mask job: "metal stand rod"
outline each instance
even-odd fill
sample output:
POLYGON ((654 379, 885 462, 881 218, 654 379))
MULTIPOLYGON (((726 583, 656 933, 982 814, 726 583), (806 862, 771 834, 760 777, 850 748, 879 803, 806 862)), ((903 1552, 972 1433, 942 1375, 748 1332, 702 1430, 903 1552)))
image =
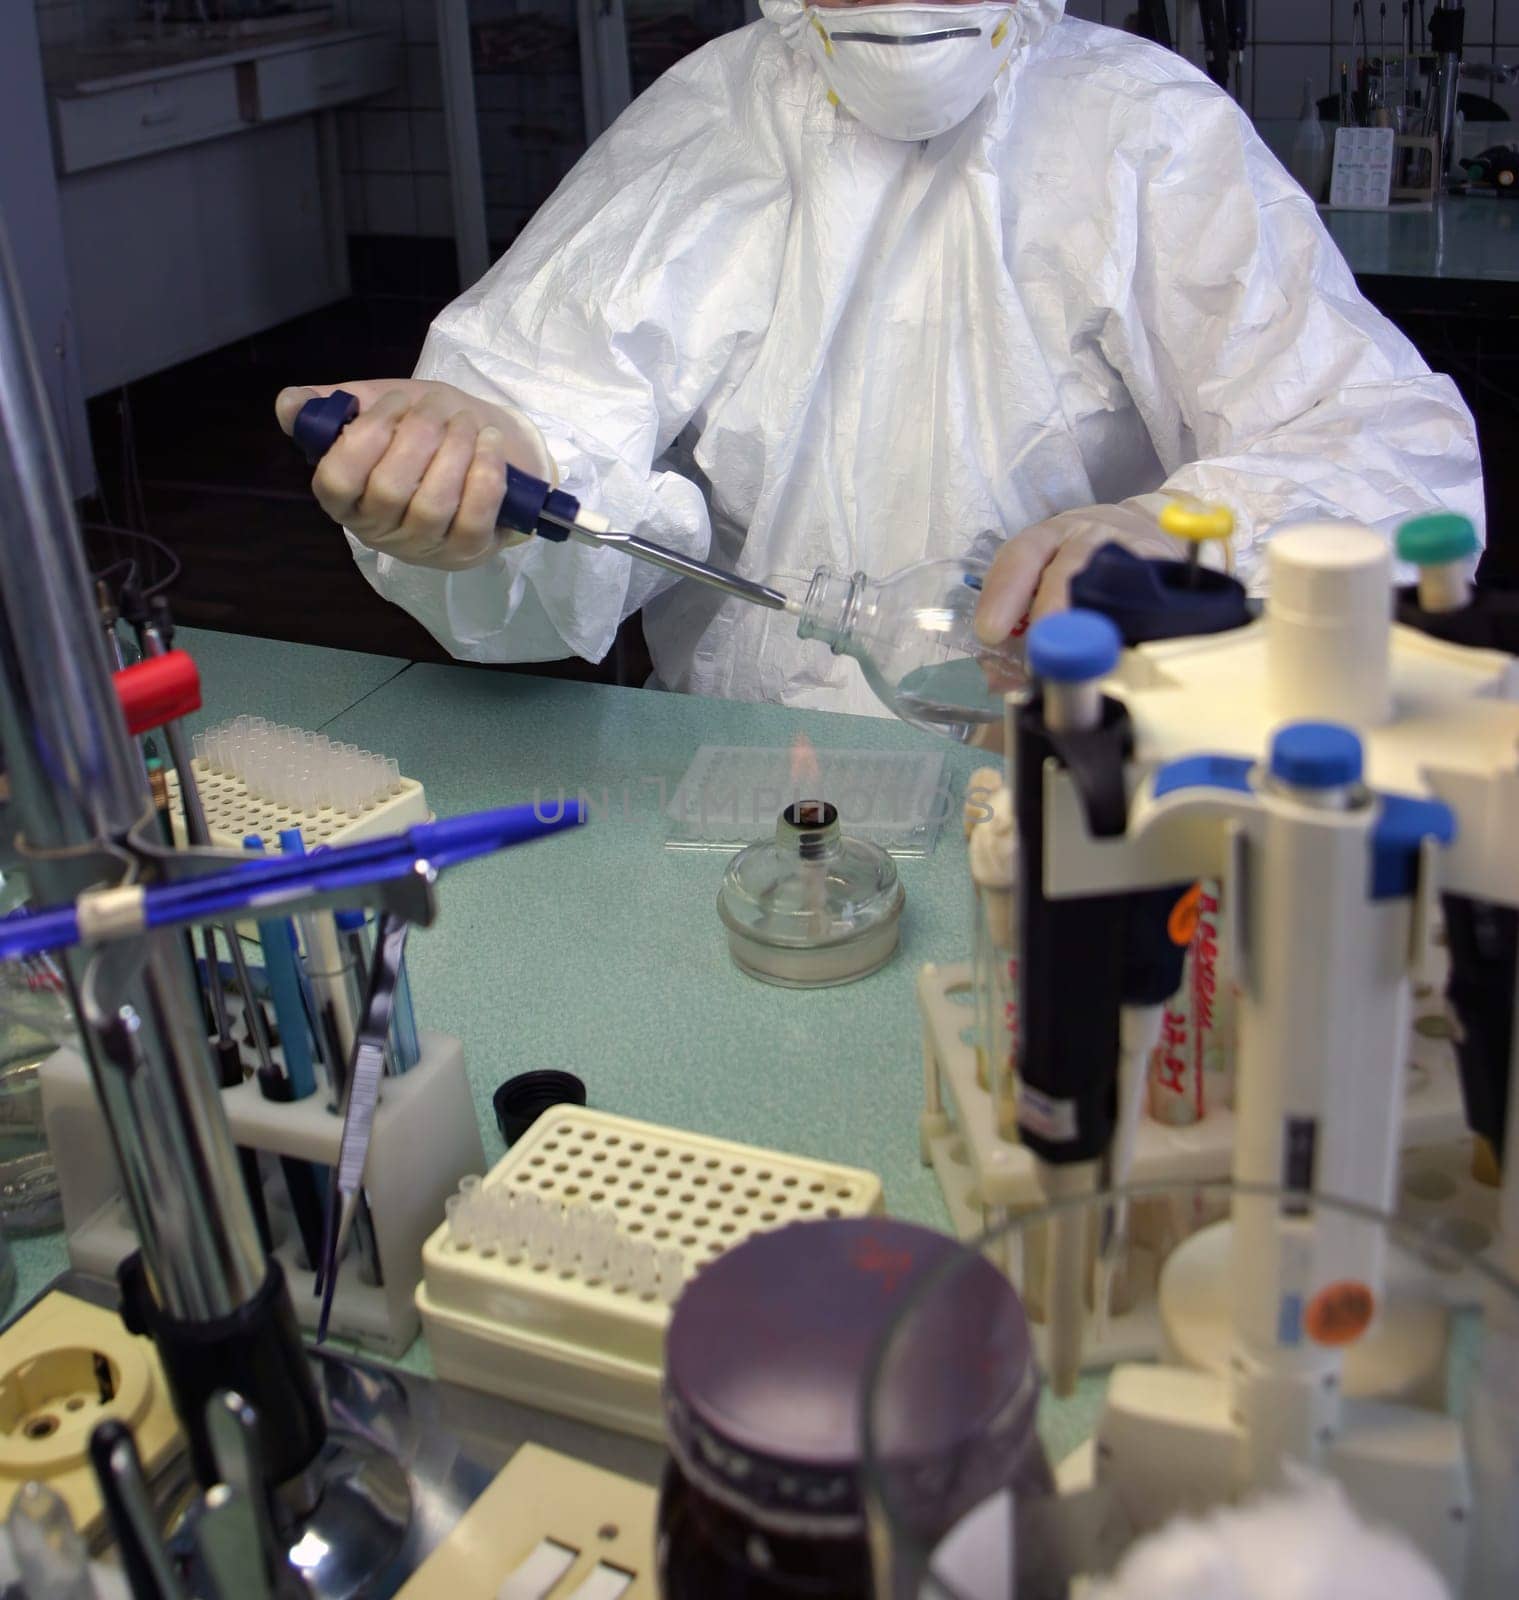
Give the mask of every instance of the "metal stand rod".
MULTIPOLYGON (((101 874, 99 857, 68 855, 121 840, 150 810, 145 775, 126 732, 106 662, 91 589, 52 432, 47 400, 25 334, 8 249, 0 239, 0 615, 0 733, 29 872, 45 900, 69 899, 101 874)), ((192 1321, 229 1314, 255 1295, 268 1271, 240 1180, 183 947, 175 938, 149 937, 140 948, 141 966, 108 995, 115 1014, 129 1013, 145 1067, 125 1074, 109 1066, 94 1029, 81 1032, 118 1157, 155 1295, 169 1316, 192 1321)), ((88 955, 65 957, 77 1004, 88 955)))
MULTIPOLYGON (((216 1472, 205 1430, 206 1400, 230 1380, 271 1418, 262 1458, 270 1481, 282 1482, 303 1473, 322 1450, 326 1427, 283 1277, 262 1249, 224 1113, 185 943, 171 932, 69 952, 65 966, 94 1083, 111 1137, 142 1254, 123 1276, 123 1313, 130 1328, 154 1336, 197 1469, 208 1484, 216 1472)), ((44 900, 68 900, 92 884, 114 885, 144 870, 128 836, 152 816, 147 776, 121 714, 52 428, 48 402, 26 334, 8 249, 0 229, 0 734, 19 831, 17 849, 44 900)))

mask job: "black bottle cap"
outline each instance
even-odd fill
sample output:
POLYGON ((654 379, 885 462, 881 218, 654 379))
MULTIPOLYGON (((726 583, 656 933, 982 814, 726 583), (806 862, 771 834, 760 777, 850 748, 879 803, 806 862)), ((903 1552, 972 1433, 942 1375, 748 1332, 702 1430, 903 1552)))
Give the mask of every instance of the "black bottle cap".
POLYGON ((583 1106, 587 1103, 587 1091, 584 1082, 573 1074, 565 1071, 546 1069, 521 1074, 506 1081, 493 1094, 493 1106, 499 1131, 506 1146, 511 1147, 544 1112, 557 1105, 567 1104, 583 1106))

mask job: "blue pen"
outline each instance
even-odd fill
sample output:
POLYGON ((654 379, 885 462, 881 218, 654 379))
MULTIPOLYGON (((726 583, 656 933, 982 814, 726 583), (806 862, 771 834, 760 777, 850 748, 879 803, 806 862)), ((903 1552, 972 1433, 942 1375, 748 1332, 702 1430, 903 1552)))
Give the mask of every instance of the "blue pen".
MULTIPOLYGON (((271 918, 257 923, 264 956, 266 977, 280 1032, 282 1049, 291 1091, 290 1099, 302 1099, 315 1092, 316 1082, 302 978, 295 952, 293 927, 287 918, 271 918)), ((262 854, 264 847, 260 836, 251 835, 244 838, 245 849, 262 854)))
MULTIPOLYGON (((78 944, 133 936, 143 930, 253 915, 260 923, 285 923, 284 908, 306 904, 321 895, 360 897, 378 884, 415 875, 423 867, 434 873, 468 860, 580 826, 586 817, 579 802, 566 802, 548 817, 533 805, 523 805, 413 826, 398 834, 347 845, 325 847, 313 855, 266 857, 187 879, 154 885, 132 884, 84 892, 75 901, 0 918, 0 960, 14 960, 78 944)), ((262 855, 262 843, 254 837, 251 847, 262 855)))

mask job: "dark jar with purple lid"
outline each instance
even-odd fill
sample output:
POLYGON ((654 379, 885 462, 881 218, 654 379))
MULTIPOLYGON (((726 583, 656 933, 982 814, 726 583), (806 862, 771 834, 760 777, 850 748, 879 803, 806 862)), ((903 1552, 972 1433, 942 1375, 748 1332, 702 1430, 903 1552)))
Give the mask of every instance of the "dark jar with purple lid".
POLYGON ((997 1269, 944 1234, 886 1218, 798 1223, 753 1237, 708 1265, 686 1288, 675 1308, 666 1340, 665 1417, 670 1456, 659 1511, 658 1562, 663 1600, 866 1600, 873 1590, 862 1455, 861 1415, 872 1356, 926 1276, 935 1277, 934 1292, 913 1308, 910 1348, 892 1353, 889 1391, 872 1396, 873 1415, 886 1419, 892 1505, 928 1543, 986 1497, 1009 1485, 1048 1494, 1050 1477, 1034 1428, 1038 1383, 1026 1319, 1014 1289, 997 1269))

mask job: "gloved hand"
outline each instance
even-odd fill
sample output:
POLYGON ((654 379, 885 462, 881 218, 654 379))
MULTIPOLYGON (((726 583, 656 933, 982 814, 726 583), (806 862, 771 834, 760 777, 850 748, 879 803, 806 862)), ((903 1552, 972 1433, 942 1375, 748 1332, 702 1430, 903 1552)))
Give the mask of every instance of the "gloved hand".
POLYGON ((1130 505, 1104 505, 1063 512, 1008 539, 995 557, 985 579, 975 618, 976 633, 989 646, 1007 639, 1025 618, 1033 621, 1069 605, 1069 585, 1099 547, 1114 540, 1147 557, 1176 558, 1179 553, 1176 542, 1161 532, 1152 517, 1130 505))
POLYGON ((276 400, 276 415, 288 435, 303 404, 340 388, 357 397, 361 411, 317 465, 312 486, 317 501, 331 517, 369 547, 415 565, 454 570, 479 564, 499 549, 525 537, 495 528, 508 465, 553 482, 554 467, 543 437, 529 419, 508 408, 480 401, 447 384, 416 380, 369 380, 282 390, 276 400))

